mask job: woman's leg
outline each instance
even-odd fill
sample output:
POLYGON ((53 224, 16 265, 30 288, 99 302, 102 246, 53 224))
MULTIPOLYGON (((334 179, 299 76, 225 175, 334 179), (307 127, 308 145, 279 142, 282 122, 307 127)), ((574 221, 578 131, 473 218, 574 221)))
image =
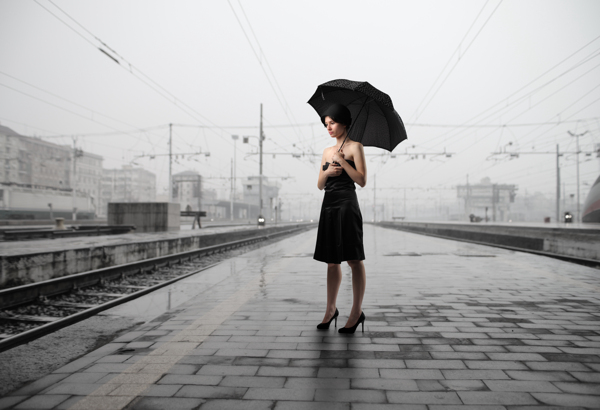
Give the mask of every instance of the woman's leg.
POLYGON ((338 293, 342 279, 342 273, 340 264, 327 264, 327 306, 323 322, 324 323, 328 322, 332 318, 335 313, 336 309, 336 302, 338 293))
POLYGON ((352 327, 358 320, 362 312, 362 304, 366 287, 366 275, 363 261, 359 260, 354 260, 352 261, 348 261, 349 266, 351 267, 352 273, 353 303, 353 305, 347 322, 346 327, 352 327))

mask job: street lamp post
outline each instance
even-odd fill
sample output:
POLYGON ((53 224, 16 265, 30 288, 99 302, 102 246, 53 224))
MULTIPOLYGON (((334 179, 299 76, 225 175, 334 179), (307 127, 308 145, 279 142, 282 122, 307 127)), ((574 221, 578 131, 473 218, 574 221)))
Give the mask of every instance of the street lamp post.
POLYGON ((260 151, 259 158, 260 156, 259 165, 259 216, 262 215, 263 201, 262 193, 263 183, 262 177, 263 173, 263 141, 264 137, 263 132, 263 115, 262 102, 260 105, 260 118, 259 141, 259 153, 260 151))
POLYGON ((236 186, 235 188, 236 180, 236 142, 240 136, 236 135, 232 135, 232 139, 234 140, 234 156, 232 170, 231 194, 230 214, 231 216, 230 220, 233 222, 234 220, 234 202, 235 194, 236 186))
POLYGON ((585 135, 588 131, 579 134, 575 134, 569 131, 568 130, 569 135, 576 138, 576 157, 577 165, 576 169, 577 189, 577 207, 576 222, 581 222, 580 199, 580 195, 579 160, 579 137, 585 135))
POLYGON ((249 138, 258 138, 259 142, 259 202, 258 206, 259 210, 259 216, 262 215, 263 201, 262 202, 263 179, 263 141, 265 138, 263 133, 263 129, 262 102, 260 105, 260 122, 259 135, 258 137, 250 136, 243 136, 243 143, 248 143, 249 138))

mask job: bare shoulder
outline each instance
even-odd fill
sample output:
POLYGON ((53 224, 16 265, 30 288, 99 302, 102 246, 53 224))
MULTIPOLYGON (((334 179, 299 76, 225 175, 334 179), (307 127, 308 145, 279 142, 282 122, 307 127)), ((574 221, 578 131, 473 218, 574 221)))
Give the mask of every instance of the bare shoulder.
POLYGON ((359 142, 353 141, 349 141, 350 143, 344 150, 346 154, 350 154, 351 157, 354 158, 364 155, 363 145, 359 142))
POLYGON ((326 147, 323 151, 322 157, 323 159, 324 160, 332 155, 332 153, 331 151, 333 147, 326 147))
POLYGON ((331 150, 333 147, 326 147, 323 151, 323 156, 328 156, 326 155, 330 154, 331 150))

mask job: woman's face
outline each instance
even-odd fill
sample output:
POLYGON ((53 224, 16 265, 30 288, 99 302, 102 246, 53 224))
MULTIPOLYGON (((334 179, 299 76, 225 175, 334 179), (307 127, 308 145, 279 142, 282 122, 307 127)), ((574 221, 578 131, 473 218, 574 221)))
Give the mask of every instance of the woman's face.
POLYGON ((331 117, 327 116, 325 119, 325 126, 331 137, 336 138, 343 136, 344 133, 346 129, 346 125, 341 124, 334 121, 331 117))

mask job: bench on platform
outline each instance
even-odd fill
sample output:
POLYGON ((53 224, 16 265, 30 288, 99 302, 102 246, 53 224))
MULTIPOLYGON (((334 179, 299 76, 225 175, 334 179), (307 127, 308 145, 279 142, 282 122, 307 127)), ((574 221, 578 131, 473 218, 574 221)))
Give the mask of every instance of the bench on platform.
POLYGON ((201 229, 201 224, 200 217, 206 217, 207 215, 206 211, 181 211, 179 215, 183 217, 185 216, 190 217, 188 216, 194 217, 193 223, 192 225, 192 229, 195 229, 195 224, 197 223, 198 224, 198 228, 201 229))

